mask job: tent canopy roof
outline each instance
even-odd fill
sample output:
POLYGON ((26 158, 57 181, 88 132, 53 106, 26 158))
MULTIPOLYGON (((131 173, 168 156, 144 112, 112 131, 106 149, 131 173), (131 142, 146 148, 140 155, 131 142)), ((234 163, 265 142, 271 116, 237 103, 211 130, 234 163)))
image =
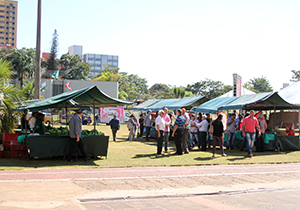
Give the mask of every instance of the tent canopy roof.
POLYGON ((217 114, 218 110, 219 107, 227 104, 237 99, 237 97, 227 97, 221 96, 216 98, 215 98, 204 103, 199 106, 195 107, 192 108, 191 111, 203 113, 217 114))
POLYGON ((28 105, 23 108, 33 111, 37 111, 46 109, 51 108, 56 108, 75 107, 79 104, 83 106, 93 107, 95 105, 98 109, 99 107, 114 106, 120 106, 132 104, 132 102, 113 98, 109 96, 97 88, 97 86, 93 86, 88 88, 84 88, 79 90, 67 92, 33 103, 28 105))
POLYGON ((273 92, 275 93, 261 93, 257 94, 245 95, 239 97, 230 103, 219 107, 218 110, 232 110, 236 109, 251 110, 271 110, 275 109, 279 110, 288 109, 299 109, 299 106, 296 106, 287 102, 280 97, 277 92, 273 92))
POLYGON ((185 108, 188 110, 195 106, 198 106, 203 103, 207 101, 207 98, 203 96, 198 96, 194 97, 186 97, 179 99, 162 99, 155 101, 152 100, 156 100, 154 99, 150 99, 151 101, 149 102, 148 103, 149 100, 143 103, 136 107, 130 109, 135 110, 146 110, 150 109, 153 111, 157 111, 165 107, 172 110, 183 108, 185 108))
POLYGON ((278 91, 278 93, 283 99, 292 104, 296 105, 300 105, 300 81, 299 81, 282 89, 278 91))

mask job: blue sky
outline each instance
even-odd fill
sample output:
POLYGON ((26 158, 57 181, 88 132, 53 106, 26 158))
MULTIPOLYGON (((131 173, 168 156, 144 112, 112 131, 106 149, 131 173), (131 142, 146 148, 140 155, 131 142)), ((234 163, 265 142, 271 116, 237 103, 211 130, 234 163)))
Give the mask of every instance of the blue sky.
MULTIPOLYGON (((42 0, 42 52, 49 51, 53 31, 57 29, 59 36, 59 55, 66 53, 70 45, 83 45, 83 53, 94 53, 118 55, 120 71, 124 71, 147 79, 149 87, 157 82, 177 86, 191 84, 207 78, 215 80, 219 80, 228 85, 232 85, 232 74, 236 73, 242 76, 243 84, 255 77, 266 76, 275 91, 279 90, 283 83, 289 83, 292 76, 291 70, 300 70, 300 12, 300 1, 296 0, 196 0, 103 0, 42 0)), ((37 0, 18 0, 18 48, 27 47, 36 47, 36 20, 37 0)))

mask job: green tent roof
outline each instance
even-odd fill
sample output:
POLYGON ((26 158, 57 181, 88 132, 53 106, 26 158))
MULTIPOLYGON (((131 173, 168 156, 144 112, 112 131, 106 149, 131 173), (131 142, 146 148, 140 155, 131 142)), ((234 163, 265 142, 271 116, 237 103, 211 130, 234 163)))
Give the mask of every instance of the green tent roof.
POLYGON ((218 110, 219 107, 227 104, 237 99, 237 97, 218 97, 204 103, 199 106, 195 107, 192 108, 191 111, 203 113, 217 114, 218 110))
POLYGON ((67 92, 33 103, 26 106, 23 108, 33 111, 37 111, 46 109, 51 108, 56 108, 75 107, 79 104, 82 106, 87 106, 92 107, 95 105, 98 109, 99 107, 114 106, 120 106, 132 104, 134 102, 126 101, 122 100, 113 98, 104 93, 95 86, 90 87, 74 91, 67 92))
POLYGON ((257 94, 245 95, 239 97, 235 100, 228 104, 219 107, 218 110, 233 110, 237 109, 250 110, 272 110, 277 109, 275 110, 292 109, 299 109, 299 106, 296 106, 287 102, 280 97, 277 92, 273 92, 275 93, 261 93, 257 94))
POLYGON ((133 110, 146 110, 150 109, 153 111, 157 111, 164 108, 165 107, 172 110, 183 108, 185 108, 188 110, 195 106, 198 106, 203 103, 207 101, 207 98, 203 96, 198 96, 194 97, 186 97, 179 99, 162 99, 154 101, 156 99, 151 99, 143 103, 136 107, 130 109, 133 110), (137 108, 140 107, 140 109, 137 108))

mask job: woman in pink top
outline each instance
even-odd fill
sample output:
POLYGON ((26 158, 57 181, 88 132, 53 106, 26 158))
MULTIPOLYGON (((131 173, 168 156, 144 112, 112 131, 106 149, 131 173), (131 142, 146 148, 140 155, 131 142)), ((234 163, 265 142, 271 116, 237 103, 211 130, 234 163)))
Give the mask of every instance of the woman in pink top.
POLYGON ((168 113, 168 110, 165 106, 164 110, 164 114, 163 118, 166 123, 165 126, 164 135, 163 133, 164 137, 164 146, 165 150, 164 153, 169 153, 168 149, 168 145, 170 133, 170 127, 171 121, 170 117, 168 113))
POLYGON ((259 125, 261 133, 260 137, 258 134, 256 137, 257 140, 256 145, 256 151, 259 152, 264 152, 265 150, 265 146, 264 142, 265 132, 267 128, 267 123, 263 114, 261 112, 258 117, 259 121, 259 125))

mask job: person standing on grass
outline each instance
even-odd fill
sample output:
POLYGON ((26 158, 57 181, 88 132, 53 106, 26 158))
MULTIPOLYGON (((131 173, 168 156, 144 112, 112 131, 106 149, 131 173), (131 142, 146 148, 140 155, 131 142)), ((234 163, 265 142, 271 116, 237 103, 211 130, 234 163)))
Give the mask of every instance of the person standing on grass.
POLYGON ((68 155, 67 156, 67 160, 70 162, 74 162, 76 161, 72 159, 72 155, 73 155, 77 147, 78 147, 83 156, 85 161, 89 160, 90 159, 87 155, 84 149, 84 145, 81 138, 82 128, 82 119, 83 111, 82 109, 78 109, 76 112, 76 116, 75 114, 71 119, 69 124, 70 130, 71 146, 69 149, 68 155))
POLYGON ((190 122, 190 141, 189 145, 190 147, 190 151, 194 146, 194 144, 193 139, 195 138, 197 144, 199 149, 200 149, 200 144, 199 140, 197 123, 199 123, 199 122, 198 118, 197 120, 195 114, 192 114, 192 116, 190 122))
POLYGON ((212 122, 212 118, 210 118, 210 114, 208 112, 206 115, 206 121, 208 122, 207 133, 207 139, 206 139, 209 150, 211 147, 210 140, 211 134, 209 132, 210 127, 212 122))
POLYGON ((170 129, 171 119, 168 113, 168 109, 166 107, 162 110, 164 110, 163 120, 164 120, 166 124, 165 125, 164 134, 163 132, 164 144, 164 151, 165 153, 169 153, 168 146, 170 133, 170 129))
POLYGON ((235 138, 236 124, 235 117, 236 119, 236 115, 237 114, 233 113, 229 116, 231 117, 227 119, 227 130, 226 128, 227 132, 227 148, 230 150, 234 149, 233 148, 233 143, 235 138))
POLYGON ((183 152, 184 150, 185 154, 189 154, 189 148, 188 150, 187 140, 189 132, 190 125, 189 124, 190 118, 185 108, 182 108, 182 115, 185 120, 185 121, 182 137, 182 142, 183 152))
POLYGON ((161 109, 158 113, 158 118, 157 116, 155 123, 156 121, 155 127, 157 131, 157 155, 165 155, 162 153, 162 149, 164 138, 164 132, 166 125, 166 123, 163 118, 164 116, 164 111, 162 110, 161 109))
POLYGON ((109 123, 110 126, 112 131, 113 137, 113 141, 116 141, 116 136, 117 132, 120 128, 120 123, 118 118, 117 120, 117 116, 115 113, 112 120, 111 118, 111 121, 109 123))
MULTIPOLYGON (((202 121, 200 123, 196 124, 199 129, 199 139, 201 146, 201 151, 206 151, 207 141, 207 134, 208 122, 206 116, 207 115, 203 115, 202 117, 202 121)), ((199 149, 200 151, 200 146, 199 149)))
POLYGON ((147 115, 145 117, 144 121, 144 125, 146 128, 146 141, 149 141, 150 129, 151 131, 152 123, 151 112, 153 111, 149 110, 148 109, 147 115))
POLYGON ((224 131, 224 127, 222 122, 222 118, 223 118, 222 114, 219 114, 216 120, 212 122, 211 126, 213 126, 213 157, 216 157, 215 152, 217 143, 219 143, 220 148, 222 153, 223 158, 224 157, 228 156, 224 153, 223 143, 224 131))
POLYGON ((142 138, 144 130, 144 113, 141 113, 140 116, 139 120, 139 124, 140 128, 139 126, 140 131, 139 132, 139 136, 137 137, 142 138))
POLYGON ((182 116, 182 112, 179 108, 176 112, 177 117, 175 121, 174 128, 173 130, 172 137, 174 137, 174 139, 176 147, 176 151, 175 155, 182 155, 182 138, 183 130, 185 122, 185 118, 182 116))
POLYGON ((242 133, 245 138, 246 136, 246 148, 248 153, 248 157, 252 157, 253 156, 252 151, 255 138, 256 130, 255 130, 256 128, 258 132, 258 136, 262 135, 259 127, 259 124, 257 118, 254 117, 255 112, 252 109, 250 112, 250 115, 243 120, 242 133))
POLYGON ((136 121, 134 119, 135 117, 132 113, 128 122, 127 126, 129 130, 129 135, 128 140, 131 141, 129 140, 134 140, 134 135, 136 123, 136 121))
POLYGON ((259 152, 264 152, 265 150, 265 146, 264 142, 265 132, 268 126, 267 125, 265 118, 265 117, 262 113, 258 115, 259 121, 259 128, 260 126, 261 136, 257 135, 257 144, 256 149, 257 147, 256 151, 259 152))

